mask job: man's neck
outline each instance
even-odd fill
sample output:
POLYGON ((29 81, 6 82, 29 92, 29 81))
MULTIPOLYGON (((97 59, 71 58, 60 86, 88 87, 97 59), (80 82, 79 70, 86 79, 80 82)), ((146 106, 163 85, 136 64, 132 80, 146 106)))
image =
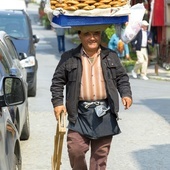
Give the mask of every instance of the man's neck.
POLYGON ((93 57, 97 55, 95 54, 97 54, 99 49, 92 50, 88 50, 84 49, 84 51, 87 55, 89 57, 93 57))

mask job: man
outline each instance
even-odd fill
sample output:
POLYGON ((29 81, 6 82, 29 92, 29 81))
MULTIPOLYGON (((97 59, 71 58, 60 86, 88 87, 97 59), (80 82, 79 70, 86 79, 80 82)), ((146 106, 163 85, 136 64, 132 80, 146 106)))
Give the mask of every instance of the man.
POLYGON ((110 147, 112 140, 112 136, 120 133, 120 129, 117 122, 118 116, 119 102, 117 89, 119 92, 126 110, 131 106, 132 102, 131 88, 130 87, 129 78, 120 62, 119 58, 117 56, 116 52, 113 51, 100 45, 101 41, 101 33, 103 30, 103 26, 84 26, 82 27, 77 27, 80 40, 81 40, 81 44, 76 48, 63 53, 52 79, 51 91, 52 93, 52 103, 57 121, 62 111, 67 112, 69 121, 67 139, 67 145, 71 168, 74 170, 88 170, 85 158, 85 154, 89 150, 89 146, 91 147, 90 170, 105 170, 106 168, 107 157, 109 153, 110 147), (63 103, 63 95, 64 85, 66 85, 66 108, 63 103))
POLYGON ((135 38, 131 43, 132 44, 132 48, 136 50, 137 60, 136 64, 135 65, 133 71, 132 69, 132 74, 133 78, 137 78, 137 74, 139 70, 140 72, 140 78, 144 80, 148 80, 147 74, 148 60, 148 53, 147 49, 148 43, 152 44, 152 40, 148 33, 147 29, 149 25, 149 23, 145 20, 143 20, 142 23, 141 29, 135 38))
POLYGON ((25 0, 26 6, 27 8, 28 6, 28 5, 30 2, 30 0, 25 0))
POLYGON ((65 52, 65 29, 61 27, 57 27, 59 28, 56 28, 56 32, 58 45, 58 49, 59 53, 65 52))

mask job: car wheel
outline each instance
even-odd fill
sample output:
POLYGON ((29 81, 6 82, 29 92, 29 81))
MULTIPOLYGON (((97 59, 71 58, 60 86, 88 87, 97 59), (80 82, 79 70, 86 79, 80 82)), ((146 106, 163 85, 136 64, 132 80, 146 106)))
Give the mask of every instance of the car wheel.
POLYGON ((28 97, 35 97, 36 96, 37 84, 36 82, 33 87, 33 88, 28 91, 28 97))
POLYGON ((26 114, 27 116, 22 130, 20 138, 22 140, 28 140, 30 135, 30 125, 29 118, 28 107, 27 109, 27 113, 26 114))
POLYGON ((14 161, 13 170, 18 170, 18 166, 17 159, 16 155, 14 155, 14 161))
POLYGON ((21 170, 21 164, 19 164, 17 158, 15 154, 14 155, 14 164, 12 170, 21 170))
POLYGON ((166 70, 170 70, 170 64, 166 64, 165 68, 166 70))

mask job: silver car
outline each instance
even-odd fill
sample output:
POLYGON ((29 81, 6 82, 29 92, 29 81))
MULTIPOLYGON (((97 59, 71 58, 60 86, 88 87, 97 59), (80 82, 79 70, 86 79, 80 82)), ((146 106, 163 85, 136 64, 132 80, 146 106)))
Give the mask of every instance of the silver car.
POLYGON ((7 75, 14 76, 21 78, 23 82, 24 86, 24 91, 26 98, 26 99, 23 104, 14 106, 9 108, 12 119, 19 133, 20 137, 20 139, 25 140, 29 139, 30 133, 29 115, 28 102, 28 97, 27 99, 28 93, 28 85, 26 80, 27 78, 27 73, 24 67, 21 66, 20 61, 20 57, 16 51, 15 47, 12 42, 10 38, 4 31, 0 31, 0 63, 1 65, 0 70, 0 74, 4 75, 3 76, 7 75))
POLYGON ((22 166, 21 154, 20 147, 20 143, 18 131, 15 126, 11 118, 10 112, 8 107, 12 107, 13 106, 22 104, 25 100, 25 95, 23 85, 21 79, 20 79, 16 77, 3 77, 0 73, 0 153, 0 170, 17 170, 15 169, 21 170, 22 166))

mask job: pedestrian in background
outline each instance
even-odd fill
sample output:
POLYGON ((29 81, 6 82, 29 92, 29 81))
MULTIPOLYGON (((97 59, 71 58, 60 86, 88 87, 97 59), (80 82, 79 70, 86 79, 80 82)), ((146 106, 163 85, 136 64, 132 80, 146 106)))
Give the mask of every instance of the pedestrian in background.
POLYGON ((25 0, 26 7, 28 7, 28 5, 30 2, 30 0, 25 0))
POLYGON ((128 44, 124 43, 121 39, 121 33, 122 25, 115 25, 115 32, 111 37, 108 44, 108 48, 109 48, 117 52, 119 58, 122 59, 126 58, 126 59, 130 60, 131 58, 129 52, 129 48, 128 44))
POLYGON ((149 24, 146 20, 143 20, 142 22, 141 29, 135 38, 131 41, 132 47, 132 49, 136 51, 137 59, 136 63, 133 70, 132 71, 132 77, 136 79, 137 77, 138 71, 140 75, 140 78, 144 80, 148 80, 147 74, 148 60, 148 44, 152 44, 152 39, 151 34, 147 31, 149 24))
POLYGON ((47 14, 44 12, 45 4, 45 0, 41 0, 38 10, 39 20, 39 22, 42 26, 43 22, 42 24, 43 17, 47 14))
POLYGON ((82 43, 76 48, 63 53, 54 73, 52 80, 52 84, 50 89, 52 94, 52 99, 51 99, 54 109, 54 113, 57 120, 62 112, 68 113, 68 122, 67 145, 71 168, 74 170, 106 170, 107 160, 111 145, 113 135, 117 135, 121 132, 118 124, 119 98, 118 91, 121 97, 123 104, 126 110, 132 105, 132 97, 129 78, 118 57, 116 52, 113 51, 100 45, 101 43, 101 32, 103 31, 102 27, 94 25, 96 26, 87 26, 77 27, 79 37, 82 43), (90 167, 88 168, 85 158, 90 146, 91 148, 90 167), (66 105, 65 107, 63 93, 65 84, 66 86, 66 105))
POLYGON ((58 45, 58 49, 59 53, 65 52, 65 29, 61 27, 57 27, 59 28, 56 28, 56 32, 58 45))

